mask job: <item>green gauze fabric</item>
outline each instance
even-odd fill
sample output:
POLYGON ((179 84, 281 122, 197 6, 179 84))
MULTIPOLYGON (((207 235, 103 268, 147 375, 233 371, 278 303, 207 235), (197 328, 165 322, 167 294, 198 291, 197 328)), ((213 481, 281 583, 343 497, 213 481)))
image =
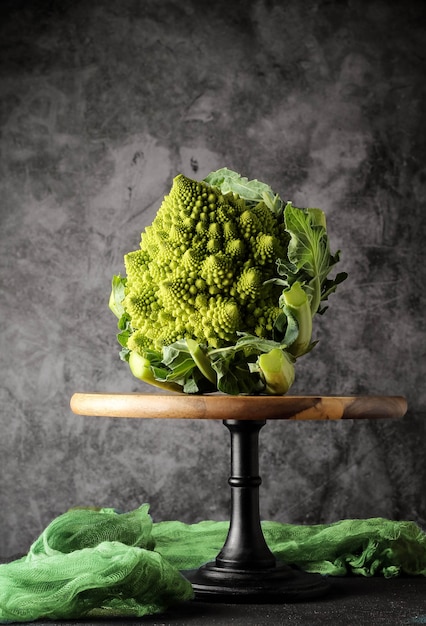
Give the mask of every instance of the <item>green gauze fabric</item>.
MULTIPOLYGON (((389 578, 400 574, 426 576, 426 534, 416 523, 408 521, 392 521, 382 518, 373 518, 364 520, 345 520, 326 525, 301 526, 268 521, 262 522, 262 528, 267 543, 277 559, 308 572, 332 576, 357 575, 369 576, 380 575, 389 578)), ((203 563, 215 558, 225 541, 229 522, 204 521, 190 526, 178 521, 153 523, 153 534, 156 544, 156 550, 171 564, 181 570, 197 568, 203 563)))
MULTIPOLYGON (((113 509, 73 509, 53 520, 23 558, 0 566, 0 623, 33 621, 40 618, 61 619, 92 617, 138 617, 161 612, 179 602, 191 599, 193 595, 191 586, 178 570, 193 569, 215 558, 225 541, 229 524, 221 521, 205 521, 190 525, 177 521, 152 523, 148 504, 128 513, 119 513, 113 509)), ((267 543, 278 559, 307 571, 333 576, 353 575, 393 577, 401 574, 426 576, 426 535, 416 523, 407 521, 400 522, 377 518, 362 520, 345 520, 326 525, 302 526, 265 521, 262 526, 267 543)))
POLYGON ((162 612, 175 603, 193 598, 192 587, 179 571, 153 550, 152 521, 148 513, 149 505, 144 505, 134 511, 120 515, 113 509, 73 509, 55 519, 35 542, 25 557, 0 566, 0 623, 33 621, 40 618, 59 619, 71 619, 89 616, 95 617, 140 616, 162 612))

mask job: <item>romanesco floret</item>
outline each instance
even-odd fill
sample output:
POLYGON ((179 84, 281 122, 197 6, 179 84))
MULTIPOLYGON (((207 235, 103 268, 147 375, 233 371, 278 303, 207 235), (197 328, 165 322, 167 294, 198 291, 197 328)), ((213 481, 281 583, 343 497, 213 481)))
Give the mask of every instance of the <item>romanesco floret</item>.
POLYGON ((234 193, 221 194, 218 189, 203 182, 194 181, 181 174, 176 176, 169 194, 165 197, 151 225, 141 235, 140 249, 125 255, 127 287, 123 305, 129 316, 133 333, 129 339, 128 347, 141 353, 148 348, 157 350, 187 336, 214 349, 236 341, 238 332, 246 332, 262 337, 270 337, 274 322, 280 312, 278 302, 282 287, 264 282, 276 275, 276 258, 285 255, 286 238, 283 226, 263 202, 251 208, 234 193))

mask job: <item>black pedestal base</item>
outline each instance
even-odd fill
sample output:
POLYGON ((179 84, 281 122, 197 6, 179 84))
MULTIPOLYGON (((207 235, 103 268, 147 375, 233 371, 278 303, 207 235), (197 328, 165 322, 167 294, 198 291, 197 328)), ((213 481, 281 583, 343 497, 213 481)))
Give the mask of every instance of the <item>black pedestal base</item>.
POLYGON ((208 563, 197 570, 182 572, 191 583, 197 600, 237 603, 280 603, 301 601, 319 597, 326 593, 330 586, 325 578, 317 574, 309 574, 277 561, 267 544, 261 528, 259 509, 259 489, 260 485, 258 439, 260 429, 265 425, 266 420, 225 420, 224 423, 231 435, 231 475, 228 482, 231 488, 231 511, 229 531, 225 542, 215 561, 208 563))
POLYGON ((277 564, 274 568, 257 570, 242 570, 218 567, 214 562, 206 565, 197 570, 183 572, 184 576, 191 582, 195 593, 195 599, 209 602, 274 603, 295 602, 317 598, 328 592, 330 585, 327 579, 320 575, 306 573, 283 564, 277 564))

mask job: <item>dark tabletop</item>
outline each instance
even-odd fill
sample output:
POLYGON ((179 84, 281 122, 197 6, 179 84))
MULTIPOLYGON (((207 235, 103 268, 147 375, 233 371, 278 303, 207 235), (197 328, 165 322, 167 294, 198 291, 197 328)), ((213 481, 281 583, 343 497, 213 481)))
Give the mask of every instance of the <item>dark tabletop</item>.
POLYGON ((127 625, 176 626, 196 625, 217 626, 278 626, 287 624, 313 626, 372 626, 383 625, 390 626, 426 624, 426 577, 401 577, 389 579, 380 578, 347 577, 332 579, 332 589, 320 599, 287 604, 230 604, 193 601, 176 606, 163 614, 136 619, 96 620, 92 619, 68 621, 39 620, 36 624, 46 626, 82 624, 95 626, 121 624, 127 625))

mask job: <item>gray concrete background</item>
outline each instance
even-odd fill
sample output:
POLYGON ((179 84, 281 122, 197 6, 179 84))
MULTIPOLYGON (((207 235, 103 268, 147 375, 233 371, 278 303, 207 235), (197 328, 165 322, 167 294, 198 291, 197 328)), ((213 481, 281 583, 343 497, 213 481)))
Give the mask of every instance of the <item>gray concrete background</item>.
POLYGON ((262 517, 296 523, 331 522, 341 518, 382 516, 426 523, 425 416, 425 198, 426 194, 425 85, 425 11, 423 2, 254 0, 218 0, 208 3, 191 0, 3 1, 0 6, 1 247, 0 424, 0 555, 23 552, 53 517, 76 505, 111 506, 127 510, 149 501, 154 520, 175 519, 190 522, 228 517, 228 433, 220 423, 114 420, 74 416, 68 406, 74 391, 152 391, 138 384, 117 357, 116 322, 107 305, 112 274, 123 271, 123 254, 138 247, 140 232, 150 222, 177 172, 198 178, 223 165, 265 181, 297 206, 320 206, 326 211, 333 250, 342 249, 340 269, 350 273, 314 330, 321 344, 299 362, 294 394, 404 394, 410 407, 406 418, 394 422, 270 423, 261 432, 262 517))

